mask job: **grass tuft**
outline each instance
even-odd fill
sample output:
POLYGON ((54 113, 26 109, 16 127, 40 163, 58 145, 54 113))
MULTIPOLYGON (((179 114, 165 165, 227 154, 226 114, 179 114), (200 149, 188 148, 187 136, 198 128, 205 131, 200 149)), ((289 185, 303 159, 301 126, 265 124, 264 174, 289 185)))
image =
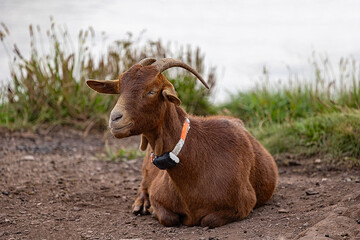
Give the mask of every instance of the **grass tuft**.
POLYGON ((132 149, 122 148, 116 151, 112 150, 112 149, 108 144, 106 141, 105 146, 105 153, 99 155, 99 158, 107 161, 112 161, 116 162, 121 161, 125 161, 135 159, 140 157, 140 158, 145 156, 145 152, 143 152, 138 149, 132 149))
POLYGON ((279 124, 263 129, 251 129, 258 138, 272 154, 291 153, 297 155, 321 156, 334 161, 346 161, 354 165, 360 165, 360 111, 351 111, 347 113, 335 113, 325 114, 300 120, 292 124, 279 124))

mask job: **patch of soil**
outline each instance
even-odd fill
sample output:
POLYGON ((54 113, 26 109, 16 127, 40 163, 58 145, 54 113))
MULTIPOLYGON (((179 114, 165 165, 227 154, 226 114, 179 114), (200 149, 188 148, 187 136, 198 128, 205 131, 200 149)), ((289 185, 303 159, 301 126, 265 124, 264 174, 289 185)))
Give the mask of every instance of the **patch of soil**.
POLYGON ((107 134, 92 132, 84 139, 82 132, 67 128, 63 128, 47 132, 11 132, 4 129, 0 129, 0 239, 360 239, 360 168, 349 170, 331 166, 317 159, 306 159, 300 160, 278 159, 280 177, 279 184, 274 196, 265 206, 255 209, 246 219, 213 229, 184 226, 165 228, 150 216, 136 216, 131 213, 131 207, 141 180, 141 158, 122 162, 113 162, 98 160, 97 156, 104 151, 105 140, 113 148, 137 148, 139 141, 138 136, 118 141, 107 134))

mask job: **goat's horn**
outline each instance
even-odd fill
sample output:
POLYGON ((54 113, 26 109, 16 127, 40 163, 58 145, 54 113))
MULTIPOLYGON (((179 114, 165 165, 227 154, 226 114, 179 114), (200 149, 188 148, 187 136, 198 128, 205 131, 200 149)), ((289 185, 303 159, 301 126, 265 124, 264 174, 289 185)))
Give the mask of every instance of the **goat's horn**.
POLYGON ((207 84, 198 72, 188 65, 178 60, 170 58, 165 58, 158 60, 155 63, 151 64, 157 68, 159 72, 162 72, 170 68, 175 67, 180 67, 185 69, 189 71, 195 75, 202 83, 205 87, 209 89, 209 87, 207 84))
POLYGON ((143 59, 139 62, 137 63, 140 64, 142 66, 147 66, 152 64, 157 60, 154 58, 145 58, 143 59))

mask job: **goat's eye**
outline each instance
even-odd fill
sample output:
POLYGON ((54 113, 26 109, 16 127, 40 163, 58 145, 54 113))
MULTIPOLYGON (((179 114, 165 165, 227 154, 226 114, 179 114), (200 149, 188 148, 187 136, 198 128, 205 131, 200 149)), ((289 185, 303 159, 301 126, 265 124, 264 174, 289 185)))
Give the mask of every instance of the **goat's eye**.
POLYGON ((155 95, 156 93, 156 91, 152 90, 148 92, 147 95, 155 95))

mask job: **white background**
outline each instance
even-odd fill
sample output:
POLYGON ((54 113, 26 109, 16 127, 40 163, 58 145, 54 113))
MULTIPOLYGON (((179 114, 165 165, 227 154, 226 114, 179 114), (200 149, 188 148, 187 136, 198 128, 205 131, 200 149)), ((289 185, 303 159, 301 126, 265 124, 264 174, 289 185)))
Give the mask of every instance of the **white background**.
MULTIPOLYGON (((124 37, 127 31, 136 35, 146 28, 145 37, 155 40, 160 39, 164 42, 170 41, 186 45, 199 46, 206 55, 206 64, 217 66, 219 75, 217 91, 217 100, 224 99, 228 91, 246 90, 254 86, 254 80, 260 76, 264 65, 269 69, 272 79, 285 78, 289 72, 286 66, 290 66, 291 71, 303 76, 311 75, 308 60, 314 50, 319 53, 326 53, 336 66, 341 57, 350 57, 360 60, 360 1, 352 0, 296 0, 256 0, 242 1, 220 0, 216 1, 194 0, 171 1, 159 0, 105 0, 101 1, 93 0, 82 1, 68 0, 0 0, 0 21, 7 25, 11 33, 11 41, 16 42, 22 53, 27 56, 29 49, 29 24, 40 25, 43 30, 50 26, 49 15, 53 16, 56 23, 66 25, 75 40, 80 30, 92 26, 99 37, 104 30, 108 36, 108 43, 124 37)), ((3 47, 0 45, 0 82, 9 81, 8 58, 3 47)))

